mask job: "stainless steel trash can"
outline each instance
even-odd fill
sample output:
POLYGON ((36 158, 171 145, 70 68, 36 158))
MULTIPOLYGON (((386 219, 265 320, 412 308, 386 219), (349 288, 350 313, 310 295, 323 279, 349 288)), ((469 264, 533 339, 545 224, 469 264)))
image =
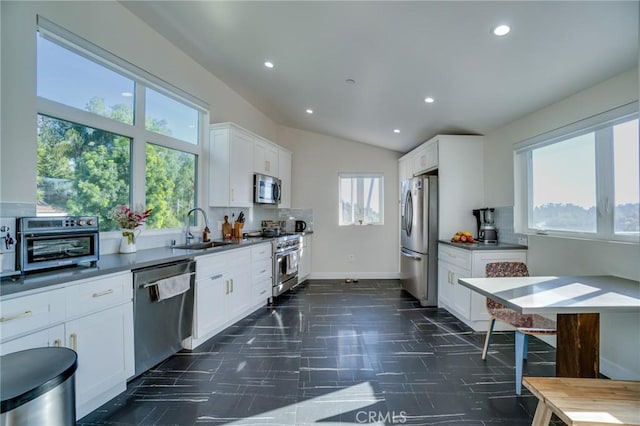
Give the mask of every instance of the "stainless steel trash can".
POLYGON ((0 357, 0 387, 1 405, 0 424, 7 426, 39 425, 75 425, 76 420, 75 405, 75 372, 77 368, 77 355, 72 349, 57 347, 48 347, 31 349, 13 353, 0 357))

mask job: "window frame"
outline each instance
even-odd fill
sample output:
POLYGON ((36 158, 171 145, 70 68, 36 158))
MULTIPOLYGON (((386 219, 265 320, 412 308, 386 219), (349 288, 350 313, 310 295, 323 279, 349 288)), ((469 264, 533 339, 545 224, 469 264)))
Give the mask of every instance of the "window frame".
MULTIPOLYGON (((194 193, 195 207, 200 204, 203 183, 202 166, 205 156, 206 127, 209 121, 208 104, 193 96, 78 36, 38 15, 37 20, 36 37, 40 36, 70 51, 134 81, 133 124, 128 124, 48 99, 36 96, 37 113, 132 138, 130 162, 130 206, 146 205, 146 144, 151 143, 155 145, 196 155, 194 193), (198 139, 196 145, 170 136, 147 130, 145 126, 145 93, 146 87, 188 106, 198 111, 198 139)), ((144 231, 151 234, 173 233, 182 228, 161 228, 144 231)), ((119 236, 119 231, 100 231, 108 236, 119 236)))
POLYGON ((610 200, 615 200, 614 159, 614 142, 612 129, 615 125, 638 119, 638 102, 636 101, 587 118, 523 141, 514 145, 514 232, 529 235, 546 235, 559 237, 592 240, 640 243, 640 234, 615 233, 615 205, 610 200), (537 149, 562 142, 589 133, 595 133, 595 155, 596 227, 596 232, 583 232, 562 230, 540 229, 532 227, 533 203, 533 183, 532 152, 537 149))
MULTIPOLYGON (((384 225, 384 173, 380 172, 338 172, 338 226, 380 226, 384 225), (378 191, 380 211, 380 221, 373 223, 356 223, 358 222, 343 223, 342 218, 342 204, 341 206, 342 194, 341 190, 343 179, 355 179, 353 178, 360 179, 368 178, 375 179, 379 179, 379 191, 378 191)), ((364 198, 364 192, 358 195, 358 199, 360 199, 360 195, 364 198)))

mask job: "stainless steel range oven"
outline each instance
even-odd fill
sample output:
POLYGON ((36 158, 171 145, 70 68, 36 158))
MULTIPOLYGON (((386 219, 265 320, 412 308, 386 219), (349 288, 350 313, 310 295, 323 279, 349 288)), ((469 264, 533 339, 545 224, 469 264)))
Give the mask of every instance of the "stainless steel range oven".
POLYGON ((45 269, 74 265, 87 262, 95 263, 99 258, 99 241, 98 218, 94 216, 66 217, 26 217, 18 218, 16 222, 16 269, 24 273, 45 269))
POLYGON ((284 235, 272 240, 274 269, 273 272, 273 282, 272 297, 277 297, 297 284, 298 268, 298 262, 300 251, 300 236, 296 235, 284 235))

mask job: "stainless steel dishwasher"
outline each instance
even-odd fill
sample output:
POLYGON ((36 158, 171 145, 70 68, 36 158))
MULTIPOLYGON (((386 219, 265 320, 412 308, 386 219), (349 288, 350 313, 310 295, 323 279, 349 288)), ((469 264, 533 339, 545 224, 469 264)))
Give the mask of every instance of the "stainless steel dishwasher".
POLYGON ((195 267, 195 261, 188 260, 171 263, 167 263, 143 269, 133 270, 134 284, 134 337, 135 359, 135 376, 140 375, 182 349, 182 341, 192 335, 194 299, 195 267), (187 282, 179 295, 160 295, 158 287, 159 283, 165 283, 174 277, 178 280, 188 280, 188 290, 184 291, 187 282))

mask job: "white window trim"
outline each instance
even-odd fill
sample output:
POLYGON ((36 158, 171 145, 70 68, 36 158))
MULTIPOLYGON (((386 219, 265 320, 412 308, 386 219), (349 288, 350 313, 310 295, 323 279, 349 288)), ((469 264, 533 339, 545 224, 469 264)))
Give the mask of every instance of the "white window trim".
POLYGON ((149 87, 163 94, 202 112, 206 112, 210 109, 208 103, 159 78, 152 74, 75 34, 39 15, 37 15, 37 28, 41 35, 53 42, 60 45, 73 52, 102 65, 137 82, 149 87))
POLYGON ((338 226, 380 226, 384 225, 384 173, 380 172, 339 172, 338 177, 338 226), (343 179, 362 178, 371 178, 380 179, 380 189, 379 193, 380 203, 380 221, 376 223, 366 223, 360 224, 356 223, 342 224, 340 223, 341 207, 341 195, 340 191, 341 187, 341 180, 343 179))
POLYGON ((640 237, 636 235, 626 235, 614 232, 613 214, 608 214, 612 209, 608 196, 613 195, 613 158, 611 158, 613 141, 608 137, 604 144, 596 144, 596 175, 600 176, 596 181, 598 198, 596 204, 598 212, 597 219, 597 231, 593 233, 534 229, 529 227, 529 219, 531 215, 532 197, 532 183, 531 156, 532 150, 585 134, 603 129, 638 117, 638 100, 621 106, 536 136, 514 144, 514 228, 516 233, 531 235, 545 235, 568 238, 622 242, 640 243, 640 237))
MULTIPOLYGON (((146 199, 145 177, 146 149, 146 142, 196 155, 194 197, 196 206, 206 205, 200 194, 205 194, 203 187, 205 178, 202 163, 205 157, 204 153, 209 119, 208 104, 176 87, 79 36, 38 15, 37 20, 37 30, 42 36, 63 47, 104 67, 134 80, 136 93, 134 108, 134 117, 144 117, 144 92, 147 87, 197 110, 199 127, 197 144, 192 143, 154 132, 145 129, 145 120, 135 120, 133 125, 121 122, 44 98, 36 97, 38 114, 44 115, 132 138, 131 149, 131 168, 130 193, 132 206, 145 205, 146 199)), ((107 238, 119 236, 119 231, 103 231, 107 238)), ((153 230, 160 232, 174 232, 182 227, 153 230)))

